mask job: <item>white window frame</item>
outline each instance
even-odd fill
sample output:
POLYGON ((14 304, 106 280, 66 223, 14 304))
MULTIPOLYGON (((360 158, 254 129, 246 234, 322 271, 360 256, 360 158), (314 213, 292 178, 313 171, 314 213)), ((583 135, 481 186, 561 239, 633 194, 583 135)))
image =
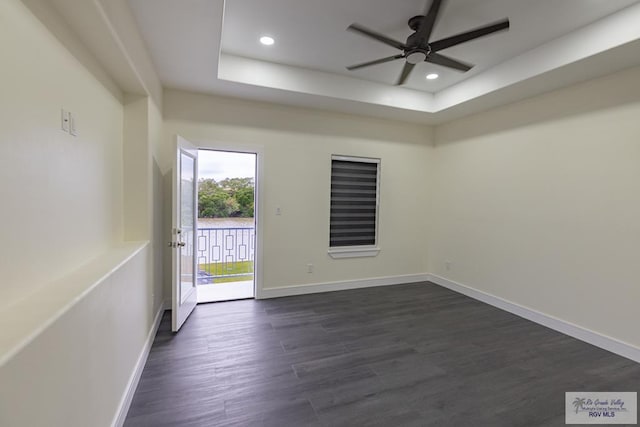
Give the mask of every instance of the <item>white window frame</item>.
MULTIPOLYGON (((376 203, 375 226, 375 243, 372 245, 346 246, 330 246, 327 253, 334 259, 367 257, 376 257, 380 251, 379 242, 379 223, 380 199, 381 159, 377 158, 337 155, 332 155, 330 159, 329 170, 332 171, 332 164, 333 160, 365 163, 377 163, 376 186, 376 203)), ((331 219, 331 199, 329 199, 329 235, 331 227, 330 225, 331 219)))

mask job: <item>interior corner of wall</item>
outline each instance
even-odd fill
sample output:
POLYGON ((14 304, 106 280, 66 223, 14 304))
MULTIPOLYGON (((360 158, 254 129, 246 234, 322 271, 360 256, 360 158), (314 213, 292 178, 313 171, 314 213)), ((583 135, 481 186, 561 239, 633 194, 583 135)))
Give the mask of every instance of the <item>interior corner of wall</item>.
POLYGON ((136 94, 134 93, 125 92, 123 95, 123 105, 129 105, 139 101, 143 99, 147 98, 147 95, 136 94))

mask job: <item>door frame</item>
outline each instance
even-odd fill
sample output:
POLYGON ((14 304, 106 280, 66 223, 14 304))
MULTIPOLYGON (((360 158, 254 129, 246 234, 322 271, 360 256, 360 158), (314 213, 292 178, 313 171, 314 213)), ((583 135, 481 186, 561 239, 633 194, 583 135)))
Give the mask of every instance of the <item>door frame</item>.
POLYGON ((255 236, 256 240, 255 244, 254 265, 254 299, 261 299, 265 298, 263 291, 263 255, 264 203, 264 146, 260 144, 232 143, 217 141, 210 141, 193 138, 189 138, 190 142, 195 145, 198 150, 213 150, 252 154, 256 154, 256 165, 254 203, 254 214, 256 231, 255 236))

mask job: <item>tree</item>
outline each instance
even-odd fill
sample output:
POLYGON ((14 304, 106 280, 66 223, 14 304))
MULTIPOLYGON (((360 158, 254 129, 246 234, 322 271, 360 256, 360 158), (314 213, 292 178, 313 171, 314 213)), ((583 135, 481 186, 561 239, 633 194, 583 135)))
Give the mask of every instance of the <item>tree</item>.
POLYGON ((198 202, 198 213, 200 218, 252 217, 254 214, 254 183, 253 178, 227 178, 218 182, 213 179, 203 179, 199 180, 198 202))
POLYGON ((254 191, 253 187, 248 187, 239 189, 235 196, 240 206, 240 217, 254 217, 254 191))

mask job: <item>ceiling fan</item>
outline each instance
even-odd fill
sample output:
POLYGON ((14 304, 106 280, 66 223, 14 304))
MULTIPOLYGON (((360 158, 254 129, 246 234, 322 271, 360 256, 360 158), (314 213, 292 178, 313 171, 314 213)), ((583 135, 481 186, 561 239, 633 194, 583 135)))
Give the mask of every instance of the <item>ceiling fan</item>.
POLYGON ((425 15, 413 16, 408 22, 409 27, 415 32, 407 38, 405 43, 400 42, 355 23, 349 26, 348 29, 386 44, 402 51, 402 53, 392 56, 346 67, 349 71, 401 59, 406 60, 396 85, 401 85, 405 83, 416 64, 424 61, 458 70, 464 72, 468 71, 474 66, 438 53, 438 52, 447 48, 501 31, 509 29, 510 24, 508 19, 504 19, 491 24, 433 42, 429 41, 437 20, 439 11, 444 0, 432 0, 425 15))

